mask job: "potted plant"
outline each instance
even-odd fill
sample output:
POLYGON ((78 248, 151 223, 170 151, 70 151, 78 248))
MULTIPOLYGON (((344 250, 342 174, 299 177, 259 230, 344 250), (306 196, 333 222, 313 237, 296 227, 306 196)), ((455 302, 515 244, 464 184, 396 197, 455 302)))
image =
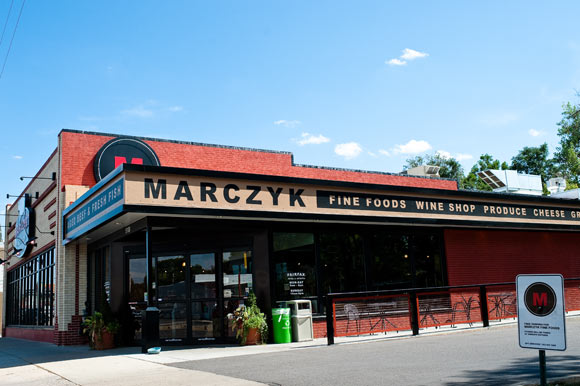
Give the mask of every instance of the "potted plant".
POLYGON ((265 344, 268 336, 268 325, 264 313, 261 312, 256 303, 256 295, 251 291, 245 305, 241 305, 235 310, 233 314, 228 314, 228 318, 233 320, 232 330, 236 332, 236 337, 242 345, 246 345, 265 344))
POLYGON ((107 322, 105 320, 102 313, 97 311, 92 315, 87 317, 83 322, 83 332, 88 334, 91 347, 97 350, 109 349, 114 347, 114 337, 120 328, 120 324, 115 320, 107 322))

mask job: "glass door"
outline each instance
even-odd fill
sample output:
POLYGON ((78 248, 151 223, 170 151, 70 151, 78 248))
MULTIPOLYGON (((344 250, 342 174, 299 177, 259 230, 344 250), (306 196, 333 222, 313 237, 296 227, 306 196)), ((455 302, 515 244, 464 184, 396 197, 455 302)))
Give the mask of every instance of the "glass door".
MULTIPOLYGON (((133 256, 128 256, 128 269, 129 273, 128 290, 128 304, 132 315, 138 326, 142 326, 142 312, 147 308, 146 293, 147 289, 146 282, 146 258, 142 255, 137 255, 133 256)), ((140 341, 141 337, 141 329, 137 327, 133 333, 133 340, 136 342, 140 341)))
POLYGON ((244 248, 240 249, 228 249, 224 248, 222 252, 222 281, 223 285, 224 323, 225 326, 224 337, 235 337, 235 333, 232 329, 232 321, 227 318, 228 313, 233 313, 238 306, 243 303, 249 292, 253 288, 252 269, 252 251, 244 248))
MULTIPOLYGON (((148 295, 159 310, 159 335, 164 344, 173 343, 180 344, 201 343, 209 341, 231 341, 235 336, 231 322, 227 317, 227 313, 232 313, 239 305, 243 304, 253 286, 252 271, 252 253, 250 248, 226 248, 217 246, 195 251, 186 251, 164 255, 153 256, 152 294, 147 294, 146 260, 143 254, 126 254, 128 274, 126 288, 129 306, 136 321, 141 322, 141 312, 146 309, 148 295)), ((141 338, 141 332, 139 328, 132 336, 137 343, 141 338)))
POLYGON ((212 340, 222 335, 221 330, 222 328, 218 311, 218 303, 216 283, 216 253, 212 252, 194 253, 189 255, 190 273, 191 311, 191 335, 194 340, 212 340))
POLYGON ((173 256, 159 256, 156 258, 157 276, 157 292, 158 307, 160 312, 159 317, 159 330, 160 338, 166 342, 182 342, 188 338, 188 332, 186 276, 187 266, 186 260, 184 255, 177 255, 173 256))

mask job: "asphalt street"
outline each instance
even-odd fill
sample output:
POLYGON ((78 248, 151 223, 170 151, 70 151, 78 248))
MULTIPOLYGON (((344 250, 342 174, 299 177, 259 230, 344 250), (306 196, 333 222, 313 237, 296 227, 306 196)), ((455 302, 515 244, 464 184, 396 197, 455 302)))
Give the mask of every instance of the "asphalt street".
MULTIPOLYGON (((294 349, 282 352, 181 362, 168 365, 184 369, 196 370, 274 385, 294 386, 315 385, 441 385, 449 386, 464 385, 515 385, 539 383, 538 350, 519 348, 517 324, 489 327, 442 334, 434 334, 370 342, 294 349)), ((567 318, 567 351, 547 351, 547 370, 548 380, 580 375, 580 317, 567 318)))

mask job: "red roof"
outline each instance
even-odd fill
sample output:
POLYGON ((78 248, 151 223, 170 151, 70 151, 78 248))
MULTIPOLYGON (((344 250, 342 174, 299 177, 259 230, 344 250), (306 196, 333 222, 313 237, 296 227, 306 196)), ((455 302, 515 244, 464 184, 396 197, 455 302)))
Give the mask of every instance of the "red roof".
MULTIPOLYGON (((292 153, 260 150, 170 141, 147 139, 142 140, 151 146, 157 154, 162 166, 235 172, 266 175, 378 184, 386 185, 451 190, 457 190, 457 182, 452 180, 403 176, 394 174, 294 165, 292 153)), ((64 130, 60 133, 60 140, 62 163, 62 185, 80 185, 93 186, 96 182, 93 175, 93 160, 100 148, 107 142, 118 136, 110 134, 89 133, 64 130)))

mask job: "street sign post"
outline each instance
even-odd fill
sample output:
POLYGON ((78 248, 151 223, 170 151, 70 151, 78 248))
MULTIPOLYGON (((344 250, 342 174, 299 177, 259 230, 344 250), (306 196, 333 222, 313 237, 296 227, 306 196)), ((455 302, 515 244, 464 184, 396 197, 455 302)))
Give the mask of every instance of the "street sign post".
POLYGON ((565 315, 563 279, 562 275, 553 274, 551 275, 518 275, 516 281, 517 293, 519 345, 523 348, 539 349, 539 354, 541 386, 546 385, 545 350, 555 350, 562 351, 566 350, 565 315))

